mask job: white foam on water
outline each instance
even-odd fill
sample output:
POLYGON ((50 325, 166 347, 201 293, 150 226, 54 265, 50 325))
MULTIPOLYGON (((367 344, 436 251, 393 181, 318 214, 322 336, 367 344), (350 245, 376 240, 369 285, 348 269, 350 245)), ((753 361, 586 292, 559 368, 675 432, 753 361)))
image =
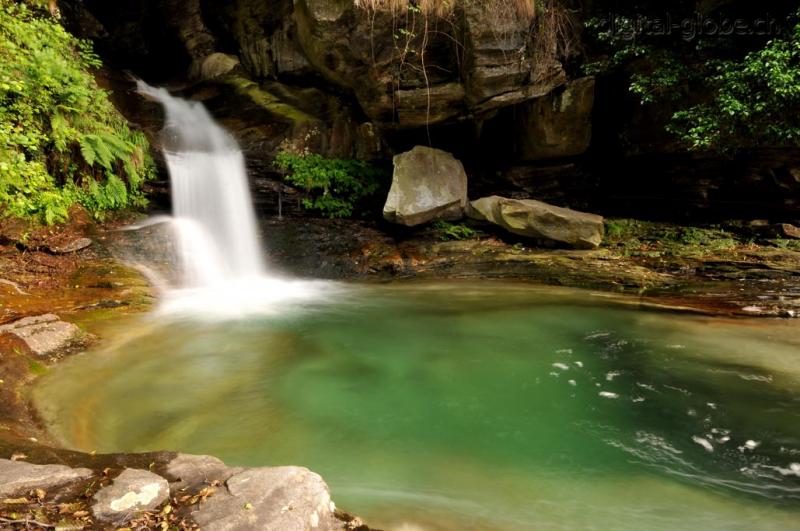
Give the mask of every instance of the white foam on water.
POLYGON ((701 446, 708 452, 713 452, 714 448, 712 444, 706 439, 701 437, 696 436, 692 436, 692 441, 701 446))

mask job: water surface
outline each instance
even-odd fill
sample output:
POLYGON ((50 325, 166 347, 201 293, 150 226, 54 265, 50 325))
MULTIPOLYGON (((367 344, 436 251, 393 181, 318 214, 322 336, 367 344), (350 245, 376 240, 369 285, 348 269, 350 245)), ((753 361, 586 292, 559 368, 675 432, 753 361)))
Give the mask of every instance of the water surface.
POLYGON ((55 432, 71 447, 102 452, 168 449, 213 454, 239 466, 302 464, 324 475, 338 504, 375 526, 390 529, 800 529, 800 336, 797 324, 777 321, 728 321, 640 311, 587 292, 502 284, 449 283, 349 288, 336 294, 336 302, 302 300, 265 315, 221 322, 162 314, 130 325, 105 347, 65 363, 35 389, 35 401, 55 432))

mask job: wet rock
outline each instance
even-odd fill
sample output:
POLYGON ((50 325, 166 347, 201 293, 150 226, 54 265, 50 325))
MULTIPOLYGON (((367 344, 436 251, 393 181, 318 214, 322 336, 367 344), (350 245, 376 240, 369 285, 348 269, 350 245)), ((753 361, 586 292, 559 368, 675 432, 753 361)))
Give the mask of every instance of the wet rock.
POLYGON ((408 226, 415 226, 436 219, 458 219, 462 217, 467 206, 467 178, 463 165, 448 152, 418 145, 410 151, 396 156, 394 160, 394 172, 392 185, 383 212, 384 218, 391 222, 408 226))
POLYGON ((47 248, 52 254, 69 254, 86 248, 92 245, 92 240, 88 238, 79 238, 60 245, 52 245, 47 248))
POLYGON ((0 459, 0 499, 8 498, 35 489, 42 489, 46 491, 90 478, 94 474, 91 470, 83 468, 74 469, 61 465, 36 465, 24 462, 0 459))
POLYGON ((210 531, 247 531, 255 529, 280 531, 325 530, 340 529, 343 525, 334 516, 335 507, 330 498, 329 489, 320 476, 304 468, 294 467, 252 469, 237 474, 226 481, 226 490, 209 497, 191 517, 204 529, 210 531))
POLYGON ((485 220, 498 225, 515 234, 543 240, 553 241, 581 249, 597 248, 602 241, 604 233, 603 217, 597 215, 585 213, 551 205, 535 200, 520 200, 504 198, 499 196, 491 196, 471 202, 470 216, 479 220, 485 220))
POLYGON ((0 334, 9 333, 18 337, 24 341, 33 352, 41 356, 49 355, 74 346, 82 341, 84 334, 76 325, 60 320, 58 316, 53 314, 46 314, 38 316, 28 317, 0 327, 0 334))
POLYGON ((169 486, 167 480, 146 470, 126 469, 115 479, 111 485, 100 490, 93 496, 92 512, 97 520, 112 522, 121 521, 138 512, 152 510, 156 508, 169 498, 169 486))
POLYGON ((169 463, 166 468, 167 475, 173 478, 172 487, 178 489, 189 487, 194 487, 205 484, 209 484, 214 481, 224 481, 242 470, 229 468, 217 457, 180 454, 169 463))

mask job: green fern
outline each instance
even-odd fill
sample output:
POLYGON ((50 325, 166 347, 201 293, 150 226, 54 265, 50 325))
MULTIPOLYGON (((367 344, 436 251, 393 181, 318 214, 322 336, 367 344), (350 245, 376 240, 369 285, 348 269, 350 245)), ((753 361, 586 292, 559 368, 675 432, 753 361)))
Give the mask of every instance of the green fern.
POLYGON ((44 11, 31 9, 26 3, 0 0, 0 214, 37 218, 49 224, 64 220, 71 205, 79 202, 99 218, 105 210, 145 205, 146 199, 140 188, 143 182, 155 176, 155 168, 145 135, 129 129, 126 121, 112 105, 106 92, 98 87, 89 70, 102 65, 88 42, 76 39, 44 11))
POLYGON ((97 158, 97 154, 94 145, 89 140, 88 136, 82 136, 79 140, 80 150, 85 162, 89 167, 93 166, 97 158))

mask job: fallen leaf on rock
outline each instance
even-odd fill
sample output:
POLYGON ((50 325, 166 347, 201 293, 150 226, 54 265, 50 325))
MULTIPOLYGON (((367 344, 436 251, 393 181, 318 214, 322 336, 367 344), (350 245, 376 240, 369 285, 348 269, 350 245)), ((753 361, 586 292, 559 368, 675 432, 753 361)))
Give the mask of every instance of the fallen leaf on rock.
POLYGON ((12 461, 16 461, 26 459, 29 457, 26 454, 22 453, 15 453, 11 456, 10 460, 12 461))
POLYGON ((72 513, 78 511, 81 507, 81 503, 62 503, 57 506, 59 514, 63 514, 72 513))

